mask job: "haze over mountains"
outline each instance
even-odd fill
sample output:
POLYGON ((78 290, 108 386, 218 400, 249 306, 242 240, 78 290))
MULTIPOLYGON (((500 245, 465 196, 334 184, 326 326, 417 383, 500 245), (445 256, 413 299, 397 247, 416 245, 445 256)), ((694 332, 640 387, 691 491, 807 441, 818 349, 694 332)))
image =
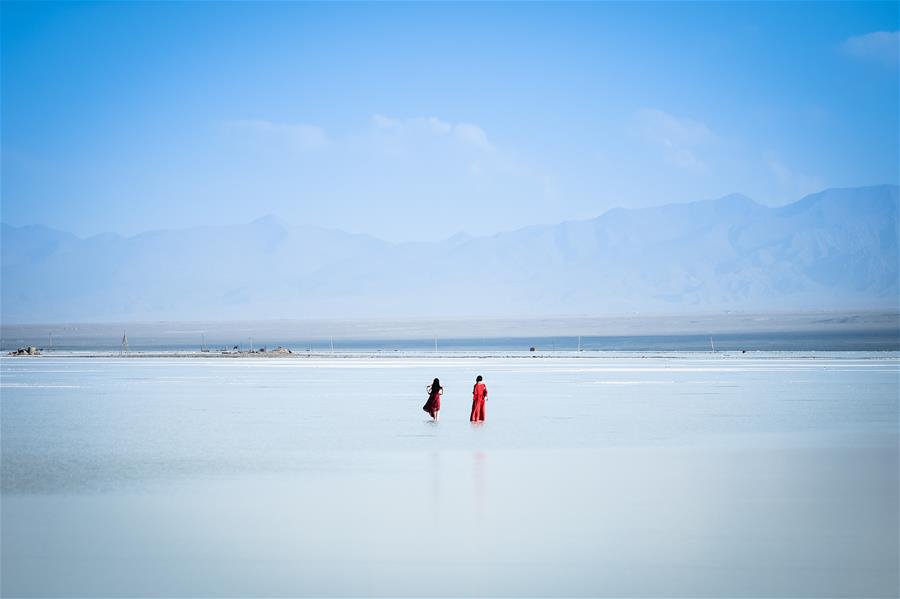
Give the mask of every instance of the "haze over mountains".
POLYGON ((131 237, 106 234, 84 239, 42 226, 2 227, 2 323, 147 321, 152 320, 219 320, 297 318, 441 317, 707 313, 721 311, 749 311, 899 309, 898 190, 897 185, 825 190, 784 207, 766 207, 738 194, 714 200, 641 209, 613 209, 594 219, 531 227, 484 237, 455 236, 437 242, 393 244, 370 237, 305 226, 292 227, 269 215, 246 225, 155 231, 131 237))

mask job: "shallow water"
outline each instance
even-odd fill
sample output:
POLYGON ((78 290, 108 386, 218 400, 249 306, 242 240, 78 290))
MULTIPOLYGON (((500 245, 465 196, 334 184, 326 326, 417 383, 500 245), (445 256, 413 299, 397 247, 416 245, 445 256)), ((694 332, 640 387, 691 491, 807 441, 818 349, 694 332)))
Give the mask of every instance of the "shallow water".
POLYGON ((678 354, 551 358, 378 357, 277 359, 128 358, 13 358, 0 360, 2 435, 2 595, 6 596, 285 596, 294 595, 717 596, 896 596, 898 592, 898 444, 900 361, 896 353, 801 355, 760 353, 751 356, 678 354), (467 420, 474 375, 483 374, 490 390, 486 424, 472 426, 467 420), (432 424, 421 410, 427 384, 437 375, 445 387, 440 423, 432 424))

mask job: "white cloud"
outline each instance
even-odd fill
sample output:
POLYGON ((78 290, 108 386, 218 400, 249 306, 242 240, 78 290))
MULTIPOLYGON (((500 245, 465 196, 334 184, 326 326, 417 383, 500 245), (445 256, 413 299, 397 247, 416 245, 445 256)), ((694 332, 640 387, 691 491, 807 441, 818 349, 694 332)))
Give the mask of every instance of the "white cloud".
POLYGON ((460 123, 454 126, 453 133, 456 138, 462 142, 471 144, 489 150, 493 148, 488 139, 486 134, 483 129, 475 125, 467 123, 460 123))
POLYGON ((370 232, 393 240, 418 239, 428 235, 435 221, 450 234, 460 230, 488 232, 523 226, 546 220, 563 220, 564 214, 547 217, 549 191, 543 170, 509 148, 494 144, 485 129, 471 122, 456 122, 431 116, 399 117, 375 113, 367 121, 339 132, 303 123, 282 123, 266 120, 237 120, 219 124, 219 132, 225 134, 222 146, 235 166, 228 174, 230 194, 239 191, 280 207, 268 209, 292 220, 358 232, 370 232))
POLYGON ((248 136, 256 141, 276 143, 289 149, 308 151, 318 149, 328 145, 329 139, 324 130, 320 127, 303 123, 295 123, 277 122, 266 120, 256 119, 254 120, 235 120, 224 123, 225 130, 229 132, 248 136))
POLYGON ((289 155, 317 150, 328 146, 339 155, 363 151, 401 156, 440 152, 453 152, 476 160, 498 152, 483 129, 476 124, 464 122, 453 123, 434 117, 393 118, 382 114, 375 114, 371 120, 371 126, 342 137, 331 137, 322 127, 300 122, 279 122, 261 119, 230 120, 220 124, 221 130, 244 145, 251 147, 277 151, 289 155))
POLYGON ((842 50, 848 54, 857 58, 875 60, 890 66, 894 66, 900 64, 900 31, 880 31, 857 36, 850 37, 841 44, 842 50))
POLYGON ((457 123, 450 123, 435 117, 417 117, 406 119, 396 119, 378 114, 373 117, 372 121, 376 130, 389 131, 397 135, 426 135, 449 138, 462 144, 471 146, 488 151, 493 151, 494 147, 489 140, 485 131, 477 125, 463 122, 457 123))
POLYGON ((378 114, 374 115, 372 120, 375 127, 383 129, 389 129, 395 127, 399 125, 398 121, 385 116, 383 115, 378 114))
POLYGON ((435 117, 423 118, 410 120, 413 125, 420 126, 433 133, 439 135, 447 135, 453 131, 454 126, 435 117))
POLYGON ((763 156, 763 161, 775 179, 776 185, 781 194, 786 194, 789 199, 797 199, 806 195, 823 190, 827 186, 821 178, 798 172, 790 168, 770 152, 765 152, 763 156))
POLYGON ((704 123, 685 118, 678 118, 659 109, 641 109, 636 114, 636 120, 639 132, 644 139, 661 150, 666 160, 677 167, 696 172, 705 172, 708 167, 700 155, 702 148, 716 141, 717 137, 704 123))

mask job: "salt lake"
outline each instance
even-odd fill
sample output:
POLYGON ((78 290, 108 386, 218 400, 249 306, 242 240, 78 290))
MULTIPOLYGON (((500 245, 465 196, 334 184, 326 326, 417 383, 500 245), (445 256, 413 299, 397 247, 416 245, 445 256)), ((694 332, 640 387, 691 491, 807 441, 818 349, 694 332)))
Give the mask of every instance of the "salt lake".
POLYGON ((0 359, 0 416, 2 420, 2 594, 6 596, 732 596, 896 596, 900 590, 900 492, 900 355, 895 352, 609 353, 542 355, 474 355, 470 353, 217 358, 44 356, 0 359), (485 424, 468 423, 472 383, 482 374, 490 391, 485 424), (436 376, 445 388, 439 423, 422 412, 426 386, 436 376))

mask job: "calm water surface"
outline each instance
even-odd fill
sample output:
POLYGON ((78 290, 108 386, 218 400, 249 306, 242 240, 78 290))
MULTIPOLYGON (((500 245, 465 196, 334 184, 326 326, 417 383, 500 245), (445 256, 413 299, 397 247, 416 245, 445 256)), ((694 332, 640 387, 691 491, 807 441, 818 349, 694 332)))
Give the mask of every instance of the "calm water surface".
POLYGON ((896 596, 898 592, 898 443, 900 360, 896 352, 802 355, 792 354, 611 356, 554 359, 449 357, 240 359, 5 358, 0 360, 2 436, 2 595, 7 596, 385 596, 896 596), (490 390, 486 424, 467 422, 472 382, 482 373, 490 390), (422 410, 426 385, 437 375, 445 386, 440 423, 432 424, 422 410))

